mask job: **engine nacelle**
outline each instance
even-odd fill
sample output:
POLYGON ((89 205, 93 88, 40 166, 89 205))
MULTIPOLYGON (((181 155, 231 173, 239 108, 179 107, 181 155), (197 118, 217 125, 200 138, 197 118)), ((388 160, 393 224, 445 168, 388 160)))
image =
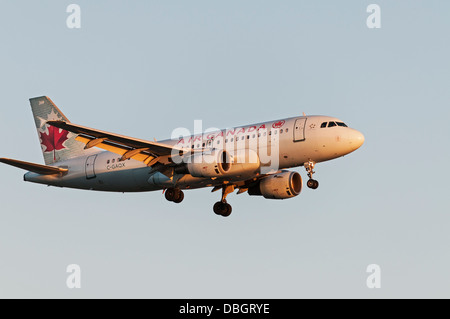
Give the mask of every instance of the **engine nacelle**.
POLYGON ((226 174, 231 170, 232 160, 230 156, 226 151, 220 150, 218 151, 214 150, 208 153, 200 153, 192 155, 186 165, 188 171, 192 176, 197 177, 217 177, 222 176, 226 174))
POLYGON ((195 177, 229 177, 231 180, 236 179, 241 180, 254 177, 259 172, 261 164, 258 156, 255 151, 246 149, 248 150, 240 151, 235 153, 231 153, 225 150, 213 150, 209 152, 194 154, 188 158, 188 162, 176 170, 179 173, 188 173, 195 177))
POLYGON ((282 172, 270 175, 260 180, 257 184, 253 186, 248 189, 248 195, 263 196, 268 199, 285 199, 294 197, 300 194, 303 185, 302 183, 302 179, 299 173, 290 171, 282 171, 282 172))

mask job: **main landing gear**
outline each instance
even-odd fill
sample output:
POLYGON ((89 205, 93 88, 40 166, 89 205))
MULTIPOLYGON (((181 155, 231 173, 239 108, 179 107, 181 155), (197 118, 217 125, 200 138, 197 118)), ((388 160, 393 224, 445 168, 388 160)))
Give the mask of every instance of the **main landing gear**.
MULTIPOLYGON (((227 195, 233 192, 236 186, 232 185, 223 185, 222 188, 222 197, 221 201, 215 203, 213 207, 213 210, 215 214, 225 217, 227 217, 231 214, 232 210, 232 209, 231 205, 227 203, 226 199, 227 195)), ((213 189, 213 191, 217 190, 219 189, 213 189)))
MULTIPOLYGON (((225 185, 219 186, 214 188, 213 191, 222 189, 222 196, 221 201, 215 203, 213 207, 214 213, 223 217, 227 217, 231 214, 232 210, 231 205, 227 203, 226 198, 228 194, 232 193, 235 189, 235 185, 225 185)), ((178 188, 169 188, 164 191, 165 198, 169 201, 177 203, 181 203, 184 199, 184 195, 183 191, 178 188)))
POLYGON ((184 194, 183 191, 178 188, 168 188, 165 192, 165 198, 169 201, 171 201, 175 203, 180 203, 182 202, 184 198, 184 194))
POLYGON ((313 170, 316 163, 310 160, 310 161, 304 163, 304 166, 307 172, 309 179, 307 182, 307 186, 312 189, 317 189, 319 185, 319 183, 318 181, 313 179, 312 177, 315 172, 313 170))

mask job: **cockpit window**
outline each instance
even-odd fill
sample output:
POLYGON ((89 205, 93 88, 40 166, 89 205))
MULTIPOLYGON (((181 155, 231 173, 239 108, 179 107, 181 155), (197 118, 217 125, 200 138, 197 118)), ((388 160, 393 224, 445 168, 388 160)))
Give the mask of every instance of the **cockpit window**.
POLYGON ((344 127, 348 127, 345 123, 341 122, 336 122, 338 126, 344 127))
POLYGON ((323 122, 320 127, 323 128, 327 127, 327 122, 323 122))
POLYGON ((328 127, 333 127, 337 125, 335 122, 329 122, 328 125, 328 127))

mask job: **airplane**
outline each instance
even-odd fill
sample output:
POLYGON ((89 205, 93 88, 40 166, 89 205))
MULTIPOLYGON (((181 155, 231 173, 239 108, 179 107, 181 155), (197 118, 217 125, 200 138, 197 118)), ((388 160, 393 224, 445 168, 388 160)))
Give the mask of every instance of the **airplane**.
POLYGON ((316 190, 320 184, 313 177, 315 164, 344 156, 360 148, 364 142, 364 135, 337 118, 328 116, 305 115, 225 129, 184 135, 172 135, 171 139, 160 141, 152 141, 134 138, 73 124, 46 95, 29 99, 43 155, 45 165, 0 157, 0 162, 27 170, 24 181, 59 187, 112 192, 129 192, 162 191, 167 200, 176 203, 182 203, 185 190, 211 187, 213 191, 222 191, 221 199, 212 207, 215 214, 226 217, 231 214, 232 208, 225 198, 236 190, 238 195, 245 192, 252 196, 262 196, 267 199, 286 199, 298 196, 303 188, 303 182, 300 173, 287 169, 304 166, 308 177, 307 186, 316 190))

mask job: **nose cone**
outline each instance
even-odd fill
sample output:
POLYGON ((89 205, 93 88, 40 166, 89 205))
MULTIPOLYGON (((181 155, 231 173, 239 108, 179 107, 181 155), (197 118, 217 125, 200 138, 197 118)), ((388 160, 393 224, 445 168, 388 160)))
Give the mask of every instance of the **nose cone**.
POLYGON ((364 135, 360 132, 356 130, 353 130, 350 137, 350 143, 353 150, 355 150, 361 147, 363 144, 365 140, 364 135))

